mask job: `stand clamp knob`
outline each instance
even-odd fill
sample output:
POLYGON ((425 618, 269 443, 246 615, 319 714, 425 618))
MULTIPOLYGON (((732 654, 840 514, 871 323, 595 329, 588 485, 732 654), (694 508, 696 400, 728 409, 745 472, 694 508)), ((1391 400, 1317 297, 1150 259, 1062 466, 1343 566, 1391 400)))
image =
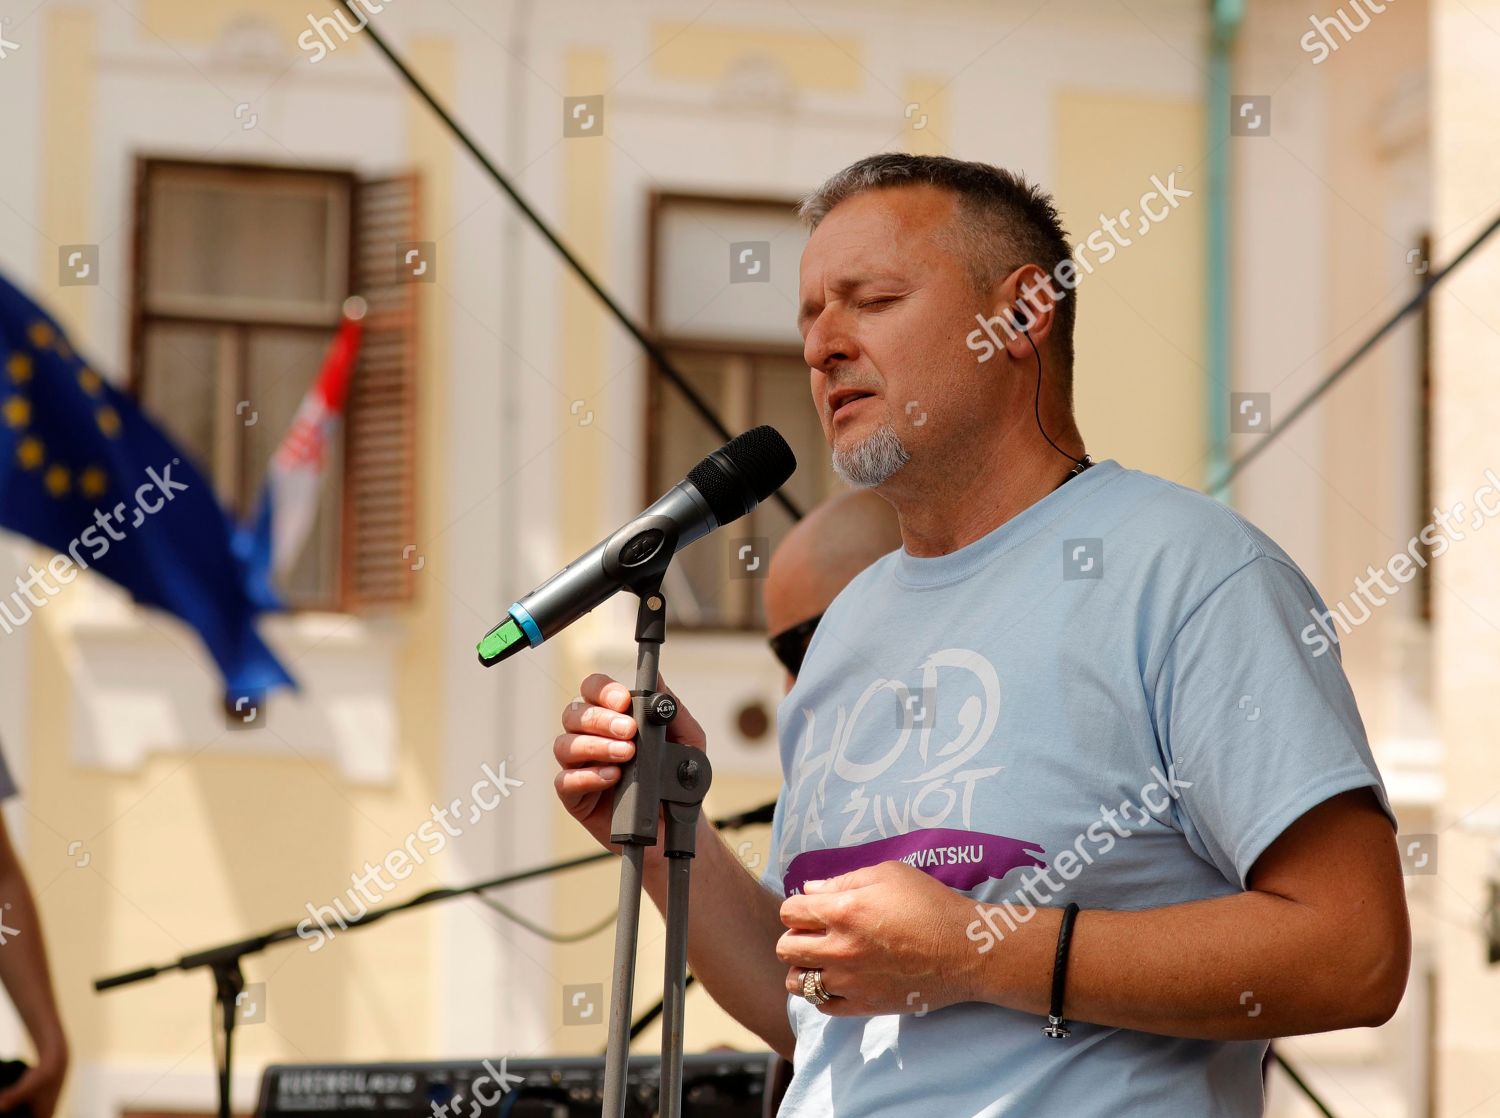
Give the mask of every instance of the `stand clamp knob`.
POLYGON ((675 718, 679 708, 674 696, 664 693, 656 693, 647 701, 646 716, 647 721, 654 725, 663 726, 669 723, 675 718))

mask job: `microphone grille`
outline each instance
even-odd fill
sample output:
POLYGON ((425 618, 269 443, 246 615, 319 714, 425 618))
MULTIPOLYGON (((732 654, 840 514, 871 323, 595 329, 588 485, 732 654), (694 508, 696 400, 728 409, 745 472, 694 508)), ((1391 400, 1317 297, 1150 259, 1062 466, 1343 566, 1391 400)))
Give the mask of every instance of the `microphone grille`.
POLYGON ((796 458, 785 439, 770 425, 762 425, 744 432, 704 459, 688 475, 688 479, 704 497, 720 526, 736 520, 780 488, 796 470, 796 458))

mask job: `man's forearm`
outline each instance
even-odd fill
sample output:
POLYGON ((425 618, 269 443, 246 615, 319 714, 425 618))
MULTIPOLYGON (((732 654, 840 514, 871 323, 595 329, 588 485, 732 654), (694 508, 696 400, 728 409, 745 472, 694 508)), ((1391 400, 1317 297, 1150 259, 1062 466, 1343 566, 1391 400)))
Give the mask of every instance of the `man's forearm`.
MULTIPOLYGON (((1409 939, 1401 928, 1383 937, 1358 926, 1332 928, 1304 904, 1278 896, 1251 891, 1221 898, 1141 911, 1085 910, 1077 917, 1066 974, 1064 1012, 1066 1018, 1166 1035, 1219 1040, 1256 1039, 1383 1023, 1399 1002, 1409 955, 1409 939)), ((976 968, 976 997, 1046 1018, 1062 910, 1049 907, 1011 931, 997 911, 991 923, 1000 936, 976 968)))
MULTIPOLYGON (((789 1060, 795 1043, 786 1013, 785 968, 778 960, 774 950, 782 930, 778 915, 780 899, 763 888, 732 852, 707 818, 700 818, 692 873, 689 906, 689 962, 694 974, 723 1009, 789 1060)), ((649 860, 644 886, 659 909, 665 909, 667 886, 665 867, 659 860, 649 860)))

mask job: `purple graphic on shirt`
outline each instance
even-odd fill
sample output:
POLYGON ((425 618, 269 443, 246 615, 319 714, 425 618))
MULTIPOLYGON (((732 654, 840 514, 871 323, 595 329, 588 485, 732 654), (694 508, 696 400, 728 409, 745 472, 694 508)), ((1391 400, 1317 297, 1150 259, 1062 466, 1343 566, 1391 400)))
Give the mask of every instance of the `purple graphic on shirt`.
POLYGON ((801 853, 790 861, 784 879, 785 896, 801 893, 806 882, 839 876, 857 869, 894 860, 912 865, 952 888, 963 890, 973 889, 987 880, 1002 878, 1013 869, 1027 867, 1044 868, 1046 864, 1035 856, 1046 852, 1040 844, 985 833, 943 828, 919 830, 849 847, 822 849, 801 853))

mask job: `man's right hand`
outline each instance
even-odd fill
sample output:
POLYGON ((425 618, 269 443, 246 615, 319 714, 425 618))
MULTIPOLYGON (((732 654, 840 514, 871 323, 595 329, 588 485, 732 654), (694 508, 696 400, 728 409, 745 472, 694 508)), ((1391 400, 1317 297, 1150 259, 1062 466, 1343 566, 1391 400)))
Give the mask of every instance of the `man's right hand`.
MULTIPOLYGON (((554 783, 559 798, 566 810, 602 845, 610 849, 613 796, 608 793, 620 782, 620 766, 634 756, 636 725, 632 716, 630 691, 624 684, 597 672, 587 677, 580 686, 580 697, 562 710, 562 732, 554 740, 554 753, 561 767, 554 783)), ((706 750, 706 736, 702 727, 676 695, 678 712, 667 727, 667 740, 706 750)), ((663 677, 658 676, 658 690, 672 694, 663 677)), ((647 850, 660 850, 660 844, 647 850)))

